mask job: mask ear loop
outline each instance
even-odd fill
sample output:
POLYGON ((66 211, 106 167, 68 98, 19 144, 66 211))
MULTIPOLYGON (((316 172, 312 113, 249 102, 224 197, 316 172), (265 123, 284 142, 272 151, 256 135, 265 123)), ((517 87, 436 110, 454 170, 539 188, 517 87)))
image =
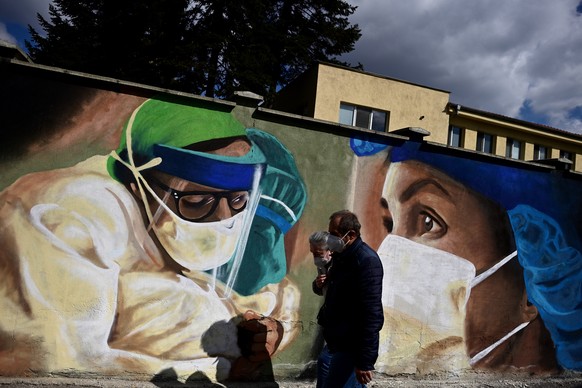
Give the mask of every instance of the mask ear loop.
POLYGON ((517 326, 517 327, 500 339, 493 344, 478 353, 470 359, 470 365, 472 366, 481 360, 485 357, 502 343, 515 334, 526 327, 531 321, 527 321, 517 326))
POLYGON ((517 251, 514 251, 514 252, 510 254, 490 268, 477 276, 471 281, 471 288, 472 288, 479 284, 494 273, 500 268, 517 255, 517 251))
MULTIPOLYGON (((484 349, 471 358, 469 364, 470 362, 471 367, 480 361, 501 344, 521 330, 525 328, 531 321, 527 321, 522 323, 515 328, 500 339, 488 347, 484 349)), ((487 270, 474 278, 471 282, 471 288, 472 288, 479 284, 494 273, 500 268, 512 259, 517 255, 517 251, 514 251, 496 264, 492 267, 487 270)))
POLYGON ((140 181, 140 180, 145 184, 147 184, 141 173, 141 171, 152 168, 162 163, 162 159, 160 157, 156 157, 148 162, 138 167, 135 164, 133 156, 132 141, 132 134, 131 134, 136 115, 146 102, 144 102, 133 112, 128 122, 126 130, 126 141, 129 163, 123 160, 119 155, 116 150, 111 151, 110 156, 130 170, 133 175, 139 190, 142 199, 144 203, 144 207, 150 223, 153 223, 154 218, 147 204, 147 197, 140 181))

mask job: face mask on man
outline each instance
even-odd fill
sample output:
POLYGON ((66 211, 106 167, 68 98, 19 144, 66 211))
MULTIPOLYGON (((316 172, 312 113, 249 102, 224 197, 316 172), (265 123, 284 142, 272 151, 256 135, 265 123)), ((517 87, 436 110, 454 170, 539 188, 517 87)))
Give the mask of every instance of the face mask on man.
POLYGON ((328 238, 327 244, 329 248, 332 252, 341 253, 347 246, 348 242, 344 241, 344 239, 350 232, 351 231, 347 231, 342 237, 340 237, 333 235, 329 235, 328 238))
MULTIPOLYGON (((382 301, 385 309, 396 311, 418 322, 419 326, 431 331, 433 342, 453 337, 464 338, 464 325, 466 313, 466 305, 470 295, 470 290, 490 276, 515 256, 515 252, 503 259, 493 267, 476 277, 476 269, 471 262, 455 255, 435 248, 423 245, 395 235, 388 235, 378 250, 384 269, 383 292, 382 301)), ((510 332, 498 341, 471 358, 470 363, 472 365, 479 361, 509 337, 525 327, 530 322, 526 322, 510 332)), ((391 343, 389 338, 385 351, 389 351, 403 344, 391 343)))
POLYGON ((324 253, 319 255, 314 256, 314 265, 317 267, 318 275, 323 275, 327 273, 327 266, 331 260, 331 251, 329 250, 324 250, 324 253))

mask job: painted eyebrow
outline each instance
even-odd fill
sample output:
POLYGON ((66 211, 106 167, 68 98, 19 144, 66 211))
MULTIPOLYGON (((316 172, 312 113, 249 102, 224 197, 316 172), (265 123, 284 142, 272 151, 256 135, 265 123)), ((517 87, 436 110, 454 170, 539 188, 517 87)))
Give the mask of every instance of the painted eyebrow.
POLYGON ((453 200, 449 192, 437 181, 431 178, 429 179, 424 179, 417 181, 413 183, 400 195, 399 200, 401 203, 407 201, 411 199, 413 195, 420 191, 420 190, 426 186, 431 185, 435 186, 438 189, 444 194, 451 200, 453 200))

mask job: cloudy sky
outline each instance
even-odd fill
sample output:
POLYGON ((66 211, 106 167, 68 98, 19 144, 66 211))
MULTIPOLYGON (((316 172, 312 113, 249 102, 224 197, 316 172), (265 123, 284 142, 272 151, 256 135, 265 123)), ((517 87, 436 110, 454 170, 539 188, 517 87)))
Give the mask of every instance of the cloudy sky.
MULTIPOLYGON (((354 64, 362 63, 366 71, 452 92, 450 102, 542 124, 582 134, 582 0, 347 0, 358 8, 351 20, 362 28, 362 36, 353 52, 341 58, 354 64)), ((26 36, 26 23, 36 27, 36 11, 47 16, 49 0, 0 0, 0 38, 24 46, 23 40, 26 36)))

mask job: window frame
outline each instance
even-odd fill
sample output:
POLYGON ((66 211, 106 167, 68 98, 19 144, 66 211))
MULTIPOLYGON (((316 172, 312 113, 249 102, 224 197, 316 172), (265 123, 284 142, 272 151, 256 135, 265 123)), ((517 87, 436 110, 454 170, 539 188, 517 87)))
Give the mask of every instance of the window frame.
POLYGON ((476 147, 476 151, 488 154, 494 154, 495 148, 495 136, 485 132, 479 131, 477 132, 476 147), (490 149, 489 151, 485 150, 486 140, 488 137, 490 141, 490 149))
POLYGON ((550 148, 544 145, 536 144, 534 144, 534 160, 541 160, 548 159, 548 158, 551 153, 551 152, 550 148), (540 151, 543 150, 544 155, 541 158, 540 151))
POLYGON ((360 105, 352 104, 343 101, 340 102, 339 117, 339 124, 350 125, 359 128, 363 128, 376 131, 377 132, 388 132, 389 121, 390 117, 390 112, 388 111, 373 108, 360 105), (358 112, 366 112, 370 115, 367 118, 367 126, 365 127, 357 125, 356 124, 358 120, 358 112), (377 115, 384 115, 383 130, 373 128, 374 126, 374 120, 377 115), (343 112, 348 112, 351 111, 351 123, 343 122, 342 120, 344 115, 343 112))
POLYGON ((517 160, 523 160, 524 148, 524 142, 521 141, 513 138, 507 138, 506 145, 506 149, 505 156, 512 159, 517 160), (513 149, 516 144, 518 145, 517 150, 518 148, 518 153, 517 157, 513 157, 513 149))
POLYGON ((560 150, 559 155, 560 158, 565 158, 573 162, 572 152, 563 150, 560 150))
POLYGON ((464 146, 465 130, 464 128, 458 126, 450 125, 449 124, 449 128, 447 140, 447 145, 451 147, 456 147, 461 148, 464 146), (453 141, 454 129, 458 129, 458 144, 453 144, 453 141))

